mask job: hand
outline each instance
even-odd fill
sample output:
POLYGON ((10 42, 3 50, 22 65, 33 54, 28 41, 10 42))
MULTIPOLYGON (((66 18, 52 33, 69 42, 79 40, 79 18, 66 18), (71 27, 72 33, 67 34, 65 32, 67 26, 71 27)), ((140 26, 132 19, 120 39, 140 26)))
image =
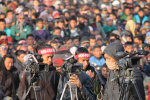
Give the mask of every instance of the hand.
POLYGON ((130 15, 127 17, 127 20, 133 19, 131 18, 134 16, 130 15))
POLYGON ((91 72, 91 70, 86 71, 86 73, 92 78, 94 78, 94 74, 95 73, 91 72))
POLYGON ((82 88, 82 85, 77 75, 75 74, 74 73, 72 77, 71 75, 69 81, 73 84, 77 85, 78 88, 82 88))
POLYGON ((20 33, 16 33, 16 36, 20 36, 20 33))

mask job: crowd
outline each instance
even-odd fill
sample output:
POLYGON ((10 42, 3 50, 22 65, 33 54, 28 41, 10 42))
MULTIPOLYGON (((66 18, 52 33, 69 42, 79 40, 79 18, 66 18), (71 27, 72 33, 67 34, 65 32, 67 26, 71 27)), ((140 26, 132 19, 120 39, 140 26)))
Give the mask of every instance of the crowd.
MULTIPOLYGON (((36 83, 41 87, 42 100, 60 100, 65 83, 68 81, 77 86, 79 100, 118 100, 120 92, 120 84, 122 84, 120 80, 114 81, 110 81, 119 74, 122 75, 122 69, 119 69, 117 63, 119 59, 116 54, 117 52, 124 51, 127 53, 131 53, 134 51, 144 50, 150 52, 150 1, 148 0, 0 0, 0 100, 36 100, 32 88, 26 98, 24 95, 27 91, 30 85, 31 85, 27 77, 26 73, 24 73, 25 68, 24 63, 28 61, 30 55, 40 55, 43 60, 38 63, 48 65, 48 71, 41 71, 40 74, 41 79, 36 83), (64 77, 63 68, 63 57, 67 55, 72 55, 77 61, 74 63, 81 63, 83 66, 81 74, 75 74, 68 79, 64 77)), ((141 95, 142 100, 150 100, 150 53, 145 54, 147 55, 142 55, 143 61, 143 66, 141 67, 134 68, 134 76, 137 80, 137 86, 141 95)), ((126 92, 126 100, 138 100, 137 94, 132 84, 126 92)), ((68 87, 62 100, 70 100, 70 95, 68 87)), ((40 96, 38 92, 37 99, 40 100, 40 96)))

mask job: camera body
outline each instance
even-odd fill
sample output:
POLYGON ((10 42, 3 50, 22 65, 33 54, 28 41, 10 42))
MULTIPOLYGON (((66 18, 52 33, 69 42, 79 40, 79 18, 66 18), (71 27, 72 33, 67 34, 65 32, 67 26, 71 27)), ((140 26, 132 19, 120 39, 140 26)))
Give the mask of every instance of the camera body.
POLYGON ((70 76, 73 74, 81 74, 82 68, 83 68, 83 64, 79 63, 76 63, 77 61, 74 57, 73 55, 66 55, 62 58, 63 62, 63 71, 69 75, 70 76))
POLYGON ((142 67, 143 65, 143 58, 138 56, 134 56, 137 54, 141 54, 139 52, 135 52, 135 51, 131 53, 119 52, 117 54, 118 58, 122 58, 118 61, 118 66, 123 68, 126 69, 136 67, 142 67))

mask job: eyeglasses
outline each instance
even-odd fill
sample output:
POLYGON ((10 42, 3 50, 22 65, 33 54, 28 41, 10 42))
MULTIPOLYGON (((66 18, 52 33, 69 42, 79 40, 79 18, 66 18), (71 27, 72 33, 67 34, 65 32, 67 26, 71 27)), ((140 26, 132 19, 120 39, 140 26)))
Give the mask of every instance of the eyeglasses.
POLYGON ((2 48, 4 49, 0 49, 0 51, 3 51, 8 49, 6 48, 2 48))

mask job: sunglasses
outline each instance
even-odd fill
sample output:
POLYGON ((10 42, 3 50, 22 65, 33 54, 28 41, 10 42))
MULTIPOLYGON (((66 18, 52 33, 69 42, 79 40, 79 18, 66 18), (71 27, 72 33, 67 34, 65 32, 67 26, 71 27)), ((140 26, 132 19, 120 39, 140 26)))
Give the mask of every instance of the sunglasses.
POLYGON ((3 51, 8 49, 6 48, 2 48, 4 49, 0 49, 0 51, 3 51))

